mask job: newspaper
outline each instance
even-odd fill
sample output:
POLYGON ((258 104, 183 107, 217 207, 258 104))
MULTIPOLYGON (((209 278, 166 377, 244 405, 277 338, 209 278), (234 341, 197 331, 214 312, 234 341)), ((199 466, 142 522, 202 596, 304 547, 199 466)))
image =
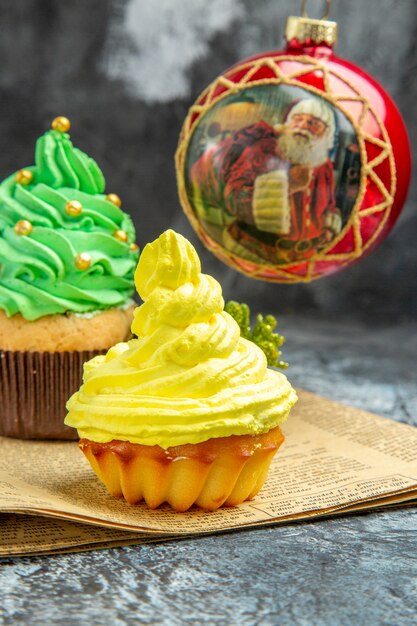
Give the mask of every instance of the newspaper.
POLYGON ((207 512, 194 508, 185 513, 176 513, 166 505, 152 511, 143 504, 133 506, 112 497, 98 480, 74 442, 42 442, 0 438, 0 556, 59 552, 164 540, 198 534, 202 534, 364 510, 417 500, 417 428, 334 402, 304 391, 299 391, 299 400, 283 430, 287 440, 274 458, 265 486, 254 500, 238 506, 207 512))

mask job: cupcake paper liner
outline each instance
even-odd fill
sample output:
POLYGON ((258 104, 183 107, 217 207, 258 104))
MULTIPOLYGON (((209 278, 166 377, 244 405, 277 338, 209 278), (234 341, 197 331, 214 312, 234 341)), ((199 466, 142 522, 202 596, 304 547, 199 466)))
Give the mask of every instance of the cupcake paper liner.
POLYGON ((165 450, 157 446, 149 446, 116 440, 106 443, 97 443, 82 438, 78 444, 97 476, 105 485, 110 494, 118 498, 123 498, 130 504, 136 504, 144 500, 150 509, 154 509, 166 501, 175 511, 184 512, 194 505, 206 510, 215 510, 222 506, 234 506, 255 497, 264 484, 271 461, 285 438, 278 426, 261 435, 242 435, 213 439, 197 444, 186 444, 165 450))
POLYGON ((28 439, 45 439, 78 440, 77 430, 64 425, 67 399, 80 387, 82 382, 83 364, 90 359, 106 351, 35 352, 23 351, 0 351, 0 436, 28 439))

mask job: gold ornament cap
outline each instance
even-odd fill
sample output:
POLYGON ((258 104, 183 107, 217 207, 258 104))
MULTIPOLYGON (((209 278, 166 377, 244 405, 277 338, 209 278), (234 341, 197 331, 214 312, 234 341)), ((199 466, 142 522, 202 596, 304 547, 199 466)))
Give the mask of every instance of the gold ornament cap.
POLYGON ((306 0, 302 0, 301 7, 301 16, 292 16, 288 17, 285 30, 285 39, 289 42, 295 39, 301 43, 309 42, 315 44, 325 44, 332 47, 337 43, 337 23, 327 19, 330 11, 331 4, 331 0, 326 0, 326 10, 320 19, 316 19, 309 17, 306 11, 306 0))

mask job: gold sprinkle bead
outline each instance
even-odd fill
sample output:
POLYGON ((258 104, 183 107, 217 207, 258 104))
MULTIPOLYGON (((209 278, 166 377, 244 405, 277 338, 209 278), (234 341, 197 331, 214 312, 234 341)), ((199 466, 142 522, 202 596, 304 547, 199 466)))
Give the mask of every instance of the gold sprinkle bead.
POLYGON ((24 185, 28 185, 32 182, 33 178, 33 175, 31 171, 25 169, 21 169, 23 170, 18 171, 15 179, 18 184, 24 185))
POLYGON ((70 200, 72 201, 68 201, 65 205, 65 211, 69 216, 74 217, 79 216, 82 212, 83 208, 81 203, 79 201, 75 200, 70 200))
POLYGON ((121 199, 117 194, 111 193, 106 195, 106 200, 110 202, 116 206, 120 208, 122 203, 121 199))
POLYGON ((118 229, 120 230, 116 230, 113 235, 116 239, 122 242, 127 243, 128 241, 128 235, 124 230, 118 229))
POLYGON ((131 243, 130 246, 130 251, 135 252, 139 250, 139 246, 135 243, 131 243))
POLYGON ((75 266, 80 270, 84 270, 88 269, 91 265, 92 260, 90 255, 85 252, 83 252, 78 254, 75 258, 75 266))
POLYGON ((54 119, 51 125, 53 130, 55 130, 62 133, 65 133, 69 131, 71 124, 69 119, 63 116, 59 116, 55 118, 54 119))
POLYGON ((32 231, 32 225, 30 221, 26 220, 20 220, 15 224, 14 229, 15 233, 20 236, 24 236, 29 235, 32 231))

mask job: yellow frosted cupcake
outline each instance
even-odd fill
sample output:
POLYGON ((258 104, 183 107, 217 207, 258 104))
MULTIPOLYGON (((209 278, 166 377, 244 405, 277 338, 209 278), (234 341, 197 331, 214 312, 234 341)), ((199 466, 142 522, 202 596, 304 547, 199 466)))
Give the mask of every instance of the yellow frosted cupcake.
POLYGON ((170 229, 143 249, 135 275, 136 288, 144 303, 136 309, 131 331, 140 338, 114 346, 103 356, 97 356, 85 365, 83 386, 68 400, 66 424, 77 429, 81 439, 79 444, 95 472, 112 494, 133 504, 144 500, 152 509, 167 501, 176 511, 185 511, 194 504, 211 511, 223 505, 235 505, 254 497, 262 487, 272 458, 284 439, 279 426, 287 417, 297 397, 285 375, 267 368, 266 356, 255 344, 241 337, 238 324, 225 310, 221 287, 213 277, 201 273, 200 261, 194 247, 183 237, 170 229))

